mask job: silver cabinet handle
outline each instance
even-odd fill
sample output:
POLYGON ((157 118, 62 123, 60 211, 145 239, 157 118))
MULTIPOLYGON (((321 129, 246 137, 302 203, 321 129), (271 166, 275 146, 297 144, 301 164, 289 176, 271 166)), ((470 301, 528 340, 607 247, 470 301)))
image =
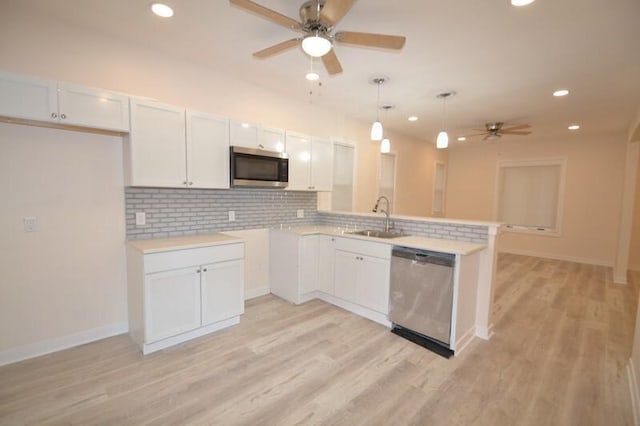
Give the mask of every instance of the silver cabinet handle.
POLYGON ((53 112, 51 114, 52 119, 53 118, 57 118, 57 113, 53 112))
POLYGON ((183 185, 187 186, 186 185, 189 183, 187 181, 183 181, 183 185))
POLYGON ((204 267, 203 272, 207 272, 207 268, 205 268, 204 267))
POLYGON ((193 182, 189 181, 191 182, 188 182, 188 185, 191 186, 193 185, 193 182))
POLYGON ((198 269, 197 268, 196 273, 201 273, 201 271, 202 270, 198 269))
POLYGON ((61 114, 61 119, 66 119, 66 117, 67 119, 66 114, 61 114))

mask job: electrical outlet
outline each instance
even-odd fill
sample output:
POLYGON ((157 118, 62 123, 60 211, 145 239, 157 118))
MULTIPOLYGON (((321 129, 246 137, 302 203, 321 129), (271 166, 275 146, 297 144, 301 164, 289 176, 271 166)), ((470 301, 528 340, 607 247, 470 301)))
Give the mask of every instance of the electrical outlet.
POLYGON ((144 212, 136 212, 135 215, 135 220, 136 226, 139 226, 146 225, 146 213, 144 212))
POLYGON ((24 217, 24 231, 27 232, 36 232, 37 230, 37 219, 34 217, 24 217))
POLYGON ((304 218, 304 210, 302 209, 298 209, 297 212, 297 218, 304 218))
POLYGON ((232 222, 236 220, 235 213, 235 211, 228 211, 228 216, 229 222, 232 222))

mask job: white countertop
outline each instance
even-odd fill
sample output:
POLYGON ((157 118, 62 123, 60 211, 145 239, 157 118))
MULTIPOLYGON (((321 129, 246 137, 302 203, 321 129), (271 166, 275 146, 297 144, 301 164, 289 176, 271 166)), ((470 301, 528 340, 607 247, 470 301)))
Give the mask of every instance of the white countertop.
POLYGON ((128 240, 127 244, 131 247, 145 254, 183 249, 187 249, 244 242, 241 238, 236 237, 221 233, 207 234, 156 239, 138 240, 128 240))
POLYGON ((354 230, 347 230, 331 226, 317 226, 298 226, 278 228, 275 229, 300 235, 312 235, 317 234, 337 236, 378 242, 398 246, 402 246, 453 254, 468 255, 476 252, 485 249, 487 245, 461 241, 431 238, 420 236, 414 236, 410 235, 388 239, 349 234, 354 230))

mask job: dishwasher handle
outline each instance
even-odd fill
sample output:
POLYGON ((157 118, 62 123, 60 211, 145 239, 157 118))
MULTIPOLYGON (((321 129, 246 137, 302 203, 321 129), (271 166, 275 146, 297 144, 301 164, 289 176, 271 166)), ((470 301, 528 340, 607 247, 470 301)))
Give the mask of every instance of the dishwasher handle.
POLYGON ((452 267, 455 265, 455 254, 445 253, 399 246, 395 246, 392 250, 392 257, 403 258, 421 264, 434 264, 443 266, 452 267))

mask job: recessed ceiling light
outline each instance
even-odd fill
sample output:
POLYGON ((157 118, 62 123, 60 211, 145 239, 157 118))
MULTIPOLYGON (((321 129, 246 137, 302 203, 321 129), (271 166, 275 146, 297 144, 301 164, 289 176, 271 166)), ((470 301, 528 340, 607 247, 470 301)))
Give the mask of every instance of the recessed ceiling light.
POLYGON ((169 6, 165 4, 161 3, 152 3, 151 8, 152 12, 158 16, 165 18, 173 17, 174 13, 173 9, 169 6))
POLYGON ((458 136, 457 141, 461 141, 462 143, 462 141, 466 141, 466 137, 462 136, 460 137, 459 138, 458 136))
POLYGON ((573 125, 568 126, 568 129, 573 131, 576 130, 580 129, 580 125, 576 124, 571 124, 573 125))
POLYGON ((409 116, 408 119, 408 121, 413 122, 418 121, 418 117, 416 116, 409 116))
POLYGON ((554 97, 561 97, 565 96, 569 94, 569 90, 565 89, 560 89, 553 92, 553 94, 554 97))
POLYGON ((511 4, 514 6, 524 6, 532 3, 536 0, 511 0, 511 4))
POLYGON ((315 81, 319 79, 320 77, 318 73, 311 71, 305 74, 305 78, 310 81, 315 81))

